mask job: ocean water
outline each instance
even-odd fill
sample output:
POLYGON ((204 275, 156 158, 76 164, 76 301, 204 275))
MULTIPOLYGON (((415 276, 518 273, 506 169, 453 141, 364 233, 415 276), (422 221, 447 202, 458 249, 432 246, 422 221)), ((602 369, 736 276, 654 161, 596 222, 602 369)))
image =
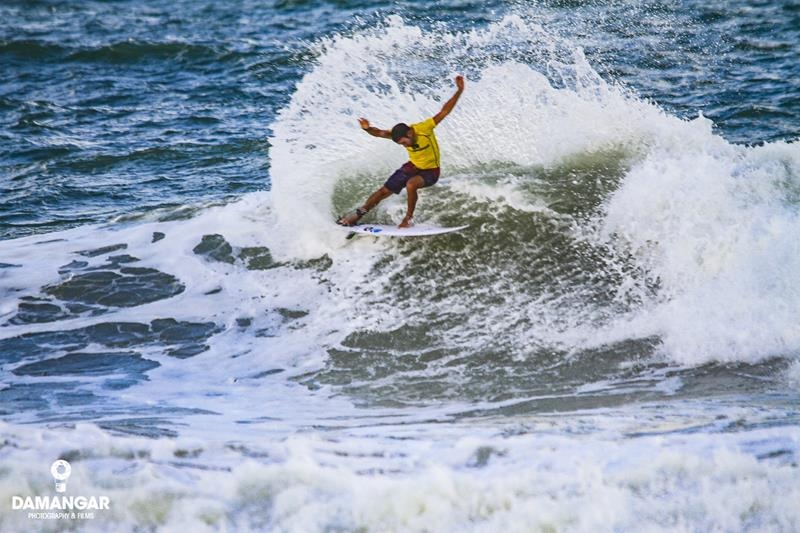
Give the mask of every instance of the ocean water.
MULTIPOLYGON (((0 530, 374 532, 800 531, 800 66, 800 5, 791 1, 492 1, 372 2, 339 0, 42 2, 4 1, 0 7, 0 136, 0 530), (470 226, 460 233, 421 239, 347 238, 330 220, 357 205, 405 160, 403 150, 358 130, 361 115, 382 127, 432 116, 453 91, 455 74, 466 76, 466 89, 455 111, 436 129, 444 158, 440 183, 419 195, 417 223, 470 226), (109 507, 75 511, 19 502, 63 495, 110 500, 109 507), (51 464, 61 458, 72 465, 65 494, 56 492, 51 464)), ((368 220, 397 223, 406 209, 403 195, 386 201, 368 220)))

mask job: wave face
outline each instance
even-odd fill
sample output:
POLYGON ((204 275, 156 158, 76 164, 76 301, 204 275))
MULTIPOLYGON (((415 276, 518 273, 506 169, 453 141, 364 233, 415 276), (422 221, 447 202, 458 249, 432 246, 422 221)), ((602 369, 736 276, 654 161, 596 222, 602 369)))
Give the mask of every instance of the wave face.
MULTIPOLYGON (((800 307, 800 286, 793 275, 799 265, 797 199, 800 153, 796 143, 777 142, 757 147, 734 145, 715 134, 708 119, 680 120, 617 85, 607 83, 589 66, 580 49, 558 39, 522 16, 510 15, 484 29, 466 32, 424 31, 391 17, 382 28, 321 41, 315 66, 304 78, 274 127, 271 180, 279 227, 291 227, 316 254, 328 251, 328 238, 319 239, 319 227, 336 214, 359 204, 404 159, 398 147, 360 133, 355 118, 364 116, 385 129, 400 121, 413 122, 434 114, 453 90, 451 77, 461 71, 468 77, 467 88, 456 110, 437 130, 443 153, 443 184, 423 192, 417 215, 421 222, 471 225, 470 231, 443 240, 393 242, 374 268, 369 313, 388 316, 402 310, 404 327, 386 341, 401 351, 425 350, 433 336, 451 352, 444 359, 474 363, 474 355, 496 362, 499 354, 533 368, 554 354, 586 353, 608 343, 633 343, 642 354, 657 351, 671 361, 695 366, 714 361, 760 362, 771 357, 794 357, 800 347, 800 331, 792 323, 800 307), (414 345, 401 332, 408 328, 425 332, 414 345)), ((385 222, 403 217, 403 198, 388 203, 374 218, 385 222)))

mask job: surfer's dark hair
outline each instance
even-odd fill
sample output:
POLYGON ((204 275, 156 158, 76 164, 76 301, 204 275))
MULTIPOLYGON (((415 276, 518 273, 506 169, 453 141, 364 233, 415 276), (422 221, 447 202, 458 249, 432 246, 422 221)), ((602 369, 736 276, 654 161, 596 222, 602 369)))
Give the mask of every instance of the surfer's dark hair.
POLYGON ((407 124, 403 123, 397 123, 392 129, 391 134, 393 142, 398 142, 401 138, 405 137, 411 128, 407 124))

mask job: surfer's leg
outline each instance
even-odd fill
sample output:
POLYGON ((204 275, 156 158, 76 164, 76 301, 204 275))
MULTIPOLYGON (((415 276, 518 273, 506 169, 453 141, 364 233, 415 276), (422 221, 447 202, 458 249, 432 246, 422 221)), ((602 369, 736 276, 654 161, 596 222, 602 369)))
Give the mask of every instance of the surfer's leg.
POLYGON ((377 205, 383 200, 394 193, 384 186, 373 193, 367 200, 363 206, 354 211, 342 216, 337 222, 338 224, 348 226, 354 225, 369 211, 377 205))
POLYGON ((410 227, 418 197, 417 189, 427 186, 422 176, 418 175, 408 180, 406 185, 407 199, 407 212, 405 218, 398 227, 410 227))
POLYGON ((384 186, 383 186, 372 194, 361 208, 368 211, 377 206, 380 202, 393 194, 393 192, 384 186))
POLYGON ((418 171, 410 162, 405 164, 390 176, 381 188, 372 193, 363 206, 353 212, 342 216, 337 222, 339 225, 351 226, 356 224, 365 214, 376 206, 382 201, 393 194, 399 194, 406 186, 409 180, 418 171))

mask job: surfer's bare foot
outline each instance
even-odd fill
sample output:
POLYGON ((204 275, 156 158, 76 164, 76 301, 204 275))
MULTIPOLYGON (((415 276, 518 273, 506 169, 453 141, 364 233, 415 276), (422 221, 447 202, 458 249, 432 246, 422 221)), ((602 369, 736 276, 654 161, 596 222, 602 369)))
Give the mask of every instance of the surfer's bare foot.
POLYGON ((397 226, 400 228, 407 228, 412 226, 413 224, 413 219, 409 217, 405 217, 402 222, 397 226))
POLYGON ((338 221, 337 219, 337 224, 345 226, 353 226, 367 213, 367 209, 359 208, 354 211, 346 214, 342 216, 338 221))
POLYGON ((338 219, 336 223, 343 226, 352 226, 356 223, 355 222, 353 215, 350 214, 344 215, 339 219, 338 219))

